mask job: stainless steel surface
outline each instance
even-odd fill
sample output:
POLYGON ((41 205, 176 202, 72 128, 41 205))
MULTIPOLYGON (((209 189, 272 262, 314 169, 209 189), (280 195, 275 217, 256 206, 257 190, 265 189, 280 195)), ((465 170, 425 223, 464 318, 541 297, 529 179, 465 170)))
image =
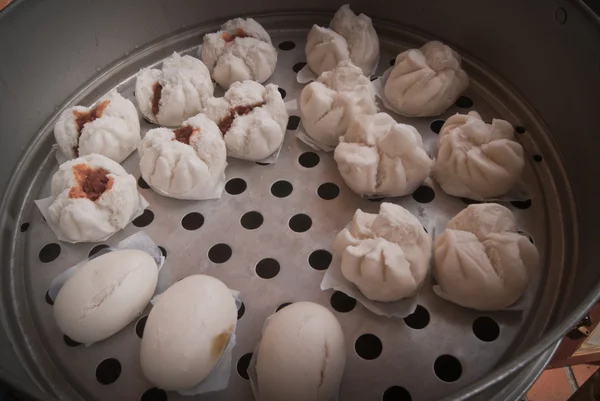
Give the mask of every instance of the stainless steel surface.
MULTIPOLYGON (((506 6, 467 2, 462 6, 426 2, 389 5, 384 2, 364 1, 352 5, 376 18, 419 28, 433 37, 446 40, 464 54, 475 83, 468 94, 484 117, 500 116, 526 127, 528 132, 519 137, 529 154, 538 153, 545 159, 528 167, 528 178, 537 194, 530 209, 518 212, 525 229, 543 249, 547 262, 533 306, 536 315, 493 314, 501 326, 501 338, 489 344, 474 339, 470 326, 475 314, 436 299, 429 291, 422 302, 431 314, 431 324, 416 332, 401 322, 392 322, 369 315, 360 307, 339 316, 349 336, 349 365, 342 390, 342 399, 378 399, 388 385, 406 386, 414 399, 465 398, 506 377, 522 388, 550 355, 545 351, 578 319, 597 296, 598 273, 594 265, 594 245, 589 238, 598 219, 593 191, 580 172, 595 173, 592 128, 596 127, 597 94, 600 87, 600 53, 598 23, 577 3, 531 2, 506 6), (440 382, 432 372, 433 359, 443 352, 459 357, 464 373, 456 383, 440 382), (374 361, 363 361, 354 354, 352 341, 366 330, 378 335, 385 345, 382 355, 374 361), (569 16, 563 25, 554 20, 554 10, 561 6, 569 16), (380 368, 376 378, 364 373, 380 368), (558 103, 556 93, 566 100, 558 103)), ((296 7, 262 0, 250 9, 225 3, 202 8, 203 2, 164 3, 156 1, 123 5, 91 3, 82 11, 78 3, 30 1, 14 4, 0 19, 0 52, 13 56, 0 63, 0 116, 3 171, 12 171, 25 144, 31 144, 14 174, 3 205, 2 282, 2 321, 17 354, 33 379, 45 392, 67 399, 102 399, 117 395, 136 400, 148 385, 140 376, 136 361, 138 339, 131 327, 108 341, 88 349, 66 347, 55 327, 43 297, 46 285, 57 272, 87 254, 88 247, 65 245, 57 261, 43 265, 36 259, 40 248, 53 238, 30 202, 44 193, 54 160, 48 154, 51 141, 48 128, 38 131, 43 121, 60 111, 54 107, 75 92, 69 102, 88 103, 139 69, 167 55, 172 49, 186 49, 200 42, 200 31, 180 34, 137 53, 135 47, 180 28, 226 15, 296 7), (101 386, 94 377, 96 363, 109 356, 120 358, 124 370, 116 384, 101 386), (32 225, 25 235, 17 230, 25 220, 32 225), (65 25, 46 16, 55 14, 67 17, 65 25), (112 70, 96 71, 121 58, 112 70)), ((269 167, 232 163, 227 177, 242 176, 248 181, 248 191, 236 197, 225 194, 221 201, 198 204, 170 201, 149 193, 156 220, 146 229, 155 239, 170 238, 163 243, 180 277, 205 267, 249 298, 239 327, 248 333, 236 348, 236 358, 252 349, 261 321, 281 302, 308 298, 304 288, 314 288, 322 273, 312 271, 305 260, 312 249, 327 248, 332 234, 348 220, 355 207, 377 207, 354 197, 342 183, 329 156, 322 156, 320 165, 306 171, 295 162, 302 148, 288 139, 278 165, 269 167), (206 262, 206 250, 216 242, 228 242, 233 248, 232 259, 218 267, 206 262), (252 268, 261 257, 281 258, 281 272, 272 280, 259 279, 252 268), (255 233, 245 231, 237 222, 243 211, 262 210, 266 222, 255 233), (287 218, 303 210, 313 218, 313 227, 307 233, 295 234, 286 227, 287 218), (207 223, 197 232, 185 232, 177 221, 190 210, 203 212, 207 223), (289 199, 273 199, 268 188, 275 179, 286 179, 296 185, 289 199), (342 192, 337 200, 322 201, 314 193, 321 182, 337 182, 342 192), (309 287, 290 285, 296 276, 309 287), (241 246, 250 243, 252 250, 241 252, 241 246)), ((324 15, 287 14, 262 18, 277 42, 294 36, 297 46, 294 52, 280 52, 277 75, 271 79, 287 90, 287 101, 297 96, 300 87, 291 83, 293 62, 302 61, 301 46, 310 23, 327 21, 324 15)), ((419 44, 424 38, 382 22, 377 26, 386 53, 381 66, 404 44, 419 44)), ((464 206, 457 200, 447 203, 438 190, 435 201, 422 207, 428 212, 452 213, 464 206)), ((248 397, 248 384, 233 372, 231 392, 248 397)), ((432 138, 425 120, 414 123, 426 137, 432 138)), ((328 294, 314 291, 309 295, 327 305, 328 294)), ((416 211, 419 205, 409 197, 400 202, 416 211)), ((307 1, 307 9, 325 7, 317 2, 307 1)), ((127 169, 138 174, 136 163, 128 160, 127 169)), ((11 176, 6 173, 0 176, 2 188, 11 176)), ((109 243, 137 229, 130 227, 109 243)), ((339 4, 330 3, 326 7, 334 10, 339 4)))

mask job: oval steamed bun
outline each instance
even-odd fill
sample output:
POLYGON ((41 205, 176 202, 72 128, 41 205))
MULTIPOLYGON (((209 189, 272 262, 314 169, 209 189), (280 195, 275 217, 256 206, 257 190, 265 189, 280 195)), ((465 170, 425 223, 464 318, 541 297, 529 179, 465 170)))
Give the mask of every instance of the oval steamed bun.
POLYGON ((504 309, 515 303, 522 296, 539 264, 539 255, 537 249, 526 236, 517 233, 515 217, 509 209, 498 204, 488 203, 470 205, 448 222, 446 230, 436 239, 434 249, 434 274, 437 284, 434 289, 437 294, 450 301, 465 307, 483 311, 492 311, 504 309))

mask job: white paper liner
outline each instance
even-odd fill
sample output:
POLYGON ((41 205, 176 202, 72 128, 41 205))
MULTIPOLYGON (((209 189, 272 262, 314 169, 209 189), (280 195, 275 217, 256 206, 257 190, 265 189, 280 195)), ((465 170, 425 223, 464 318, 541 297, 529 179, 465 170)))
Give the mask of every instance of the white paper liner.
POLYGON ((297 82, 301 84, 305 84, 315 80, 318 78, 318 75, 314 73, 307 63, 297 74, 296 77, 297 82))
MULTIPOLYGON (((58 224, 55 224, 50 218, 48 211, 49 208, 56 199, 52 196, 38 200, 35 200, 34 202, 42 214, 47 224, 60 241, 71 243, 90 242, 93 241, 72 241, 66 238, 62 232, 58 224)), ((144 211, 149 205, 146 199, 138 192, 140 206, 136 214, 129 220, 127 224, 131 223, 136 218, 142 215, 144 211)), ((100 242, 106 240, 120 230, 118 230, 98 240, 92 242, 100 242)))
MULTIPOLYGON (((416 293, 411 297, 392 302, 373 301, 364 296, 355 284, 345 278, 341 269, 341 256, 334 253, 332 261, 324 276, 320 285, 321 290, 326 290, 331 289, 342 292, 355 299, 369 310, 375 314, 392 318, 393 317, 405 318, 415 312, 418 302, 421 289, 425 285, 430 281, 430 274, 433 262, 433 254, 431 257, 426 276, 416 293)), ((437 228, 437 219, 429 221, 428 218, 426 224, 421 221, 429 236, 433 245, 437 228)), ((351 224, 349 223, 345 228, 351 224)))
MULTIPOLYGON (((259 390, 258 385, 258 378, 256 369, 257 357, 259 351, 260 341, 256 346, 253 352, 252 357, 249 363, 247 370, 251 387, 255 400, 260 400, 259 390)), ((261 330, 261 335, 270 320, 275 314, 268 316, 265 321, 261 330)), ((339 392, 330 400, 331 401, 339 401, 339 392)))
POLYGON ((162 196, 175 199, 186 200, 205 200, 220 199, 226 183, 226 178, 224 173, 223 175, 219 180, 214 187, 208 190, 201 184, 184 194, 179 195, 175 195, 162 190, 153 186, 149 180, 145 180, 152 190, 162 196))

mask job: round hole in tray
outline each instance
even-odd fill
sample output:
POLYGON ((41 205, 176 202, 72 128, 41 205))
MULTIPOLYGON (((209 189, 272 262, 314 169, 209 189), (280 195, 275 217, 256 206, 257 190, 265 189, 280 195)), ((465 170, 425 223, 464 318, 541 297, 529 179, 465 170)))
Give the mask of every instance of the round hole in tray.
POLYGON ((82 345, 83 344, 72 339, 66 335, 63 335, 63 340, 66 345, 70 347, 76 347, 80 345, 82 345))
POLYGON ((310 254, 308 261, 311 267, 316 270, 322 271, 326 270, 330 266, 332 259, 332 255, 329 251, 325 250, 316 250, 310 254))
POLYGON ((510 204, 514 207, 518 209, 527 209, 531 207, 532 203, 533 202, 529 199, 530 200, 520 201, 510 201, 510 204))
POLYGON ((282 180, 275 182, 271 187, 271 194, 279 198, 283 198, 288 196, 292 193, 293 189, 293 187, 291 183, 287 181, 283 180, 282 180))
POLYGON ((382 401, 411 401, 412 399, 411 395, 405 388, 398 386, 392 386, 387 389, 383 394, 382 401))
POLYGON ((276 277, 280 270, 280 265, 278 261, 272 258, 265 258, 258 262, 256 266, 255 270, 258 276, 264 279, 270 279, 276 277))
POLYGON ((367 200, 371 202, 377 203, 382 202, 387 198, 384 197, 376 197, 372 198, 368 198, 367 200))
POLYGON ((242 193, 247 189, 247 185, 245 181, 243 179, 239 178, 232 178, 226 183, 225 188, 226 192, 229 194, 234 195, 238 195, 242 193))
POLYGON ((441 130, 441 129, 445 122, 445 120, 442 120, 438 119, 431 122, 430 127, 431 131, 435 133, 435 134, 439 134, 441 130))
POLYGON ((248 368, 253 354, 252 353, 249 353, 245 354, 241 357, 240 358, 237 363, 237 371, 240 376, 244 379, 249 380, 249 376, 247 370, 248 368))
POLYGON ((154 219, 154 214, 151 210, 147 209, 146 209, 143 213, 132 221, 133 225, 139 228, 145 227, 151 224, 154 219))
POLYGON ((237 318, 238 320, 242 318, 245 312, 245 305, 242 301, 239 308, 238 307, 237 318))
POLYGON ((49 243, 42 248, 39 253, 39 260, 44 263, 49 263, 57 259, 61 252, 61 248, 59 244, 55 243, 49 243))
POLYGON ((220 264, 225 262, 229 260, 232 255, 232 250, 230 246, 223 243, 214 245, 209 251, 208 254, 209 259, 214 263, 220 264))
POLYGON ((196 212, 192 212, 185 215, 181 221, 181 224, 184 229, 191 231, 197 230, 202 227, 205 221, 204 216, 200 213, 196 212))
POLYGON ((26 232, 28 229, 30 225, 28 222, 23 223, 20 227, 20 231, 22 232, 26 232))
POLYGON ((534 244, 534 240, 533 239, 530 235, 523 231, 517 231, 517 233, 527 237, 532 244, 534 244))
POLYGON ((417 330, 423 329, 429 324, 430 320, 430 315, 426 308, 418 304, 414 312, 410 315, 404 318, 404 322, 411 328, 417 330))
POLYGON ((356 300, 352 297, 351 297, 340 291, 335 291, 330 298, 330 303, 333 309, 341 313, 346 313, 351 311, 355 308, 356 304, 356 300))
POLYGON ((147 390, 143 393, 140 399, 140 401, 167 401, 168 397, 167 392, 161 389, 155 387, 147 390))
POLYGON ((135 331, 137 335, 139 338, 143 338, 144 331, 148 317, 149 316, 144 316, 138 320, 135 326, 135 331))
POLYGON ((293 65, 293 71, 297 73, 308 64, 305 62, 299 62, 293 65))
POLYGON ((441 380, 445 382, 455 382, 461 377, 462 373, 462 368, 461 364, 458 359, 453 356, 449 355, 442 355, 435 360, 434 365, 434 371, 437 377, 441 380))
POLYGON ((567 11, 562 7, 557 7, 555 10, 554 14, 554 18, 556 22, 562 25, 566 23, 568 18, 567 11))
POLYGON ((457 107, 467 109, 473 107, 474 102, 473 101, 472 99, 466 96, 460 96, 455 103, 457 107))
POLYGON ((255 162, 257 165, 262 166, 267 166, 271 165, 271 163, 259 162, 255 162))
POLYGON ((380 356, 382 349, 382 342, 378 337, 373 334, 362 334, 355 342, 355 350, 358 356, 366 360, 373 360, 380 356))
POLYGON ((473 332, 478 339, 485 342, 493 342, 499 337, 500 333, 500 328, 497 322, 491 318, 487 317, 479 317, 474 321, 472 326, 473 332))
POLYGON ((117 359, 113 358, 109 358, 104 360, 97 366, 96 371, 96 378, 99 383, 106 385, 114 383, 120 376, 122 369, 121 363, 117 359))
POLYGON ((54 305, 54 301, 51 298, 48 291, 46 291, 45 295, 45 299, 46 303, 50 305, 54 305))
POLYGON ((396 61, 396 57, 393 58, 389 60, 389 64, 390 66, 394 66, 396 61))
POLYGON ((259 228, 263 224, 264 220, 262 214, 256 211, 251 211, 246 213, 241 217, 240 222, 243 227, 249 230, 253 230, 259 228))
POLYGON ((524 127, 520 126, 516 126, 515 129, 516 133, 519 134, 523 134, 527 131, 526 130, 524 127))
POLYGON ((294 49, 296 46, 294 42, 292 41, 283 41, 285 42, 281 42, 278 47, 282 50, 287 51, 294 49))
POLYGON ((292 304, 291 302, 287 302, 283 303, 276 308, 276 312, 278 312, 282 309, 292 304))
POLYGON ((535 154, 534 156, 533 154, 533 158, 532 156, 534 162, 539 163, 543 161, 543 157, 541 155, 537 154, 535 154))
POLYGON ((162 246, 158 246, 158 247, 161 252, 161 253, 166 260, 168 253, 166 249, 162 246))
POLYGON ((340 192, 339 188, 336 184, 332 183, 325 183, 321 185, 320 185, 318 189, 317 188, 317 193, 319 197, 325 200, 332 200, 338 197, 340 192))
POLYGON ((470 199, 468 198, 461 197, 459 198, 464 204, 469 205, 474 204, 478 204, 483 203, 482 201, 470 199))
POLYGON ((433 201, 435 197, 435 191, 431 188, 427 186, 423 185, 419 187, 412 193, 412 195, 413 199, 418 202, 421 203, 429 203, 433 201))
POLYGON ((311 228, 312 224, 312 219, 308 215, 304 214, 298 214, 294 216, 289 220, 289 227, 295 232, 301 233, 307 231, 311 228))
POLYGON ((287 130, 297 130, 298 127, 300 123, 300 117, 295 115, 291 115, 293 116, 289 116, 287 126, 287 130))
POLYGON ((300 165, 306 168, 312 168, 319 164, 320 160, 320 158, 318 154, 314 152, 309 151, 302 154, 301 154, 298 160, 300 165))
POLYGON ((282 99, 286 99, 285 98, 287 94, 287 93, 284 88, 278 87, 278 90, 281 95, 282 99))
POLYGON ((138 186, 143 189, 150 189, 150 187, 145 180, 141 177, 139 177, 138 180, 138 186))
POLYGON ((109 248, 109 246, 105 244, 100 244, 95 246, 89 251, 88 256, 89 257, 91 257, 95 255, 102 250, 105 249, 109 248))

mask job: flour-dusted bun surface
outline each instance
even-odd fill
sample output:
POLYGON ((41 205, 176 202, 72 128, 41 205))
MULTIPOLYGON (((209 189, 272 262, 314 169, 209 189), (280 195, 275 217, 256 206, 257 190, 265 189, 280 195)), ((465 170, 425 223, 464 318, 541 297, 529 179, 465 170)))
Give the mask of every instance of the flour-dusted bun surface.
POLYGON ((494 119, 491 124, 485 123, 477 112, 472 111, 465 115, 457 114, 447 119, 440 131, 439 137, 438 154, 434 164, 433 176, 445 192, 451 195, 476 199, 488 199, 504 195, 510 191, 520 179, 525 164, 523 148, 514 138, 514 127, 506 120, 494 119))
POLYGON ((341 258, 342 273, 346 279, 355 284, 364 296, 374 301, 391 302, 414 296, 421 286, 428 272, 431 255, 431 239, 417 218, 401 206, 389 203, 382 203, 378 214, 370 214, 357 210, 351 223, 338 234, 334 242, 334 250, 341 258))
POLYGON ((71 107, 63 112, 54 126, 54 135, 60 152, 68 159, 72 159, 91 154, 101 154, 119 163, 126 159, 137 147, 140 142, 140 123, 136 109, 132 102, 122 97, 117 91, 113 90, 103 97, 91 108, 80 106, 71 107))
POLYGON ((52 179, 51 190, 54 199, 48 210, 48 217, 60 231, 65 240, 72 242, 96 242, 104 239, 125 227, 143 208, 143 201, 137 189, 137 182, 134 176, 128 173, 117 163, 104 156, 96 154, 91 154, 61 164, 52 179))
POLYGON ((154 123, 170 127, 180 126, 186 119, 199 113, 204 106, 206 100, 213 95, 214 87, 208 70, 202 61, 187 55, 182 56, 175 52, 172 56, 163 60, 161 69, 153 68, 145 68, 141 70, 136 78, 135 95, 140 112, 148 120, 154 123))
POLYGON ((277 51, 273 46, 269 35, 261 25, 252 18, 236 18, 225 23, 218 32, 205 35, 199 54, 215 80, 222 88, 227 89, 235 82, 250 80, 262 83, 269 79, 275 70, 277 59, 277 51))
POLYGON ((362 75, 361 69, 355 66, 349 61, 341 61, 333 70, 321 74, 317 81, 310 83, 302 90, 299 105, 302 118, 302 123, 307 135, 317 143, 329 147, 337 146, 340 136, 344 135, 351 123, 357 115, 365 114, 370 115, 377 113, 377 107, 375 101, 375 93, 370 81, 366 76, 362 75))
POLYGON ((140 157, 140 169, 143 178, 155 191, 164 196, 180 199, 205 199, 218 198, 222 189, 225 175, 227 151, 221 132, 216 124, 206 116, 201 113, 184 122, 180 128, 174 130, 165 128, 158 128, 148 131, 139 149, 140 157))
POLYGON ((236 327, 237 317, 237 309, 233 295, 224 283, 213 277, 202 275, 192 275, 178 281, 161 294, 155 303, 147 319, 141 344, 141 367, 146 378, 156 386, 165 390, 180 391, 191 389, 203 381, 211 372, 221 357, 236 327))
POLYGON ((430 174, 433 163, 424 149, 421 135, 413 126, 398 123, 389 115, 385 113, 379 113, 374 115, 364 115, 353 121, 335 149, 334 156, 341 175, 348 186, 357 194, 364 195, 402 196, 413 192, 430 174))
POLYGON ((448 109, 468 87, 469 79, 467 75, 461 67, 461 57, 453 50, 439 41, 430 41, 419 49, 411 49, 399 54, 396 58, 395 64, 385 82, 384 91, 385 98, 393 110, 403 115, 420 117, 437 116, 448 109))
POLYGON ((336 11, 328 29, 314 24, 309 33, 305 50, 308 65, 315 74, 320 75, 335 68, 341 61, 348 60, 360 68, 363 74, 367 76, 371 75, 376 68, 379 58, 379 40, 370 18, 364 14, 356 15, 347 4, 336 11))
POLYGON ((492 203, 470 205, 448 222, 447 229, 436 239, 434 249, 434 275, 438 283, 434 289, 440 296, 459 305, 477 310, 490 311, 505 309, 513 304, 521 298, 539 265, 539 255, 536 248, 527 237, 516 232, 516 220, 511 211, 503 206, 492 203))
POLYGON ((344 335, 341 326, 333 314, 323 306, 309 302, 299 302, 288 306, 270 317, 265 324, 256 359, 256 368, 258 401, 333 401, 338 393, 344 370, 346 360, 344 335))
POLYGON ((75 274, 68 279, 60 290, 55 300, 53 309, 56 322, 61 331, 75 341, 87 344, 103 340, 118 332, 140 315, 149 302, 156 288, 158 277, 158 267, 152 256, 140 250, 126 249, 113 251, 95 258, 80 267, 75 274))
POLYGON ((253 161, 260 161, 274 154, 282 145, 287 127, 288 115, 285 105, 277 86, 271 83, 265 86, 253 81, 243 81, 232 84, 223 97, 209 99, 203 113, 216 123, 222 133, 229 155, 241 159, 253 161))

